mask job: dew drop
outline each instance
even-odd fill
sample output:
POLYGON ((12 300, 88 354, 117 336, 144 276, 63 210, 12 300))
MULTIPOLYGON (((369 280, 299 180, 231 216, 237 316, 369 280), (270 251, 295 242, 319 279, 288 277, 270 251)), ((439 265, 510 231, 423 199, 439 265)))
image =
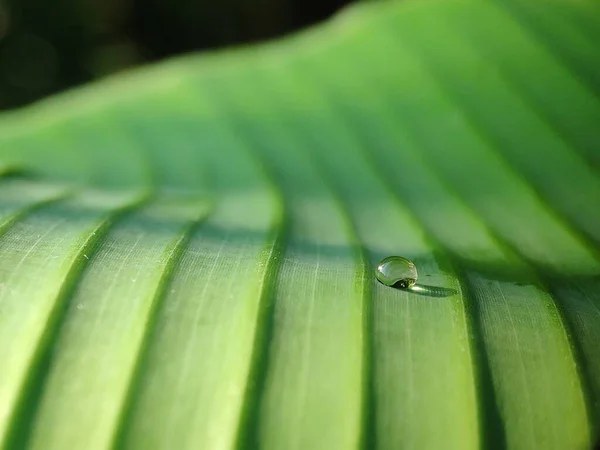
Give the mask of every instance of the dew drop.
POLYGON ((418 276, 416 267, 411 261, 405 258, 397 256, 391 256, 383 259, 377 266, 375 274, 377 279, 383 284, 389 286, 397 286, 403 288, 410 288, 416 283, 418 276))

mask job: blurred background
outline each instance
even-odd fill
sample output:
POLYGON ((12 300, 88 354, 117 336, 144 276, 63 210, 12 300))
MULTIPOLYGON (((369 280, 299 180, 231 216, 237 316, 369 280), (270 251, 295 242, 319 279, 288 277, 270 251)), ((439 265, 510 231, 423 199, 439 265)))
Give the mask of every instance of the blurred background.
POLYGON ((200 0, 0 0, 0 110, 14 108, 73 86, 132 67, 190 51, 212 49, 259 41, 283 35, 327 19, 351 0, 322 0, 312 3, 301 0, 222 0, 209 2, 200 0))

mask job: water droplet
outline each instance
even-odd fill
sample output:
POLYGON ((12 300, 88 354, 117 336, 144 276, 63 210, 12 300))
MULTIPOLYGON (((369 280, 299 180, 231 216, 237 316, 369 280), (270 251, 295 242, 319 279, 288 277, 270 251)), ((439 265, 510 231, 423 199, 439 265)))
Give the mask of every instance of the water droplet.
POLYGON ((391 256, 383 259, 377 266, 375 275, 378 280, 385 285, 390 286, 396 285, 402 288, 411 288, 416 282, 418 277, 415 265, 409 260, 405 258, 397 256, 391 256))

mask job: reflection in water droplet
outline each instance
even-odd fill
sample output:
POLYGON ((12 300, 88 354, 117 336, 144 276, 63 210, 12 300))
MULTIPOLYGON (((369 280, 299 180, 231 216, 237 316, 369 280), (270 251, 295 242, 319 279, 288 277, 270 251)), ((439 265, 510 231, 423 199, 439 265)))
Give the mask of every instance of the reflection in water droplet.
POLYGON ((397 256, 391 256, 383 259, 377 266, 375 275, 378 280, 385 285, 390 286, 397 286, 403 288, 411 288, 416 282, 418 277, 416 267, 412 262, 405 258, 397 256))

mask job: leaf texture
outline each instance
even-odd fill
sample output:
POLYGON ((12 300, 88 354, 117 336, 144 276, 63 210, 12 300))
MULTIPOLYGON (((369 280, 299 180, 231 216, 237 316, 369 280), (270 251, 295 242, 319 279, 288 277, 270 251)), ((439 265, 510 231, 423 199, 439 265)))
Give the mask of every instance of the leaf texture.
POLYGON ((476 449, 583 449, 592 447, 600 433, 600 317, 600 126, 600 9, 595 2, 436 0, 364 4, 351 8, 327 24, 279 42, 210 55, 181 58, 95 84, 0 117, 0 361, 0 449, 186 449, 190 448, 339 449, 476 449), (389 254, 409 257, 419 269, 419 283, 409 291, 382 286, 372 275, 377 262, 389 254))

